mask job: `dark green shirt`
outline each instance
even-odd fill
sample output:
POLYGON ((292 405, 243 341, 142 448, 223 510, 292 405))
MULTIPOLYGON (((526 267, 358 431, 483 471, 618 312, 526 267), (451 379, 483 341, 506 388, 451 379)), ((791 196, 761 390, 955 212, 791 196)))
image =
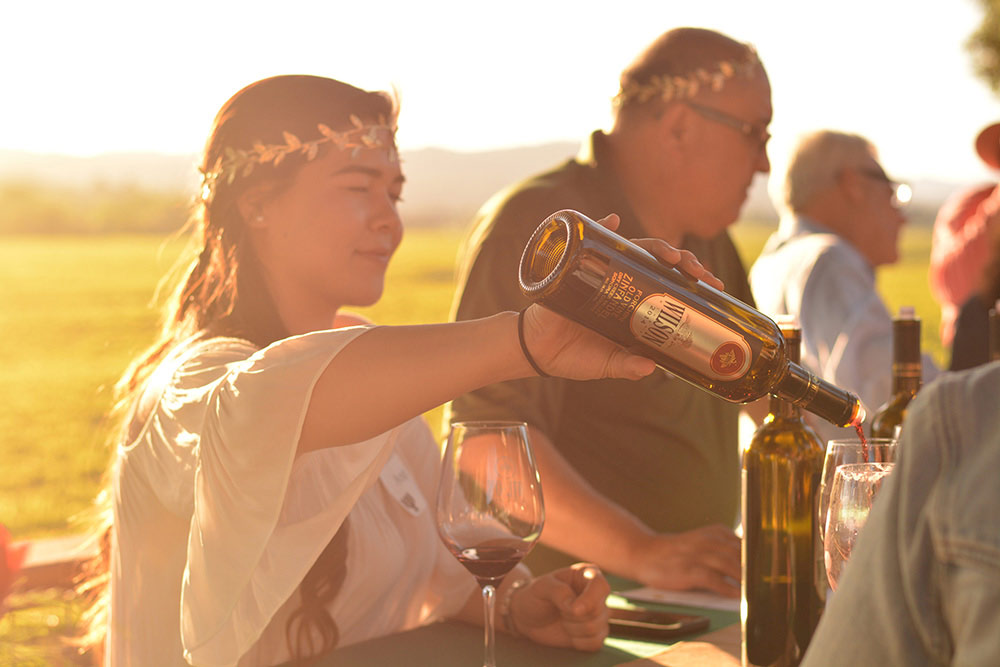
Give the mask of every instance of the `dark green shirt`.
MULTIPOLYGON (((659 371, 638 382, 623 380, 574 381, 555 378, 532 378, 489 386, 453 401, 452 419, 520 419, 546 432, 563 455, 599 493, 613 500, 658 531, 682 531, 712 523, 735 524, 740 491, 737 425, 739 408, 665 372, 659 371)), ((522 251, 534 229, 550 214, 564 208, 575 209, 595 220, 615 212, 622 218, 618 233, 627 238, 646 237, 602 154, 604 136, 598 131, 577 159, 498 193, 481 209, 464 253, 454 318, 471 319, 506 310, 519 310, 529 304, 517 285, 517 271, 522 251)), ((687 237, 681 242, 724 282, 729 293, 748 303, 753 303, 743 265, 727 233, 710 240, 687 237)), ((539 572, 569 561, 537 546, 528 563, 539 572)))

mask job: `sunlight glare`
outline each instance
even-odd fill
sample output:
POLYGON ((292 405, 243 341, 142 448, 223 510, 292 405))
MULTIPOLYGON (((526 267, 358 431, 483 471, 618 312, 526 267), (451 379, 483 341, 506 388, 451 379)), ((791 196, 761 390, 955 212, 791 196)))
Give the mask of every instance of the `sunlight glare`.
POLYGON ((899 183, 896 188, 894 197, 898 206, 903 206, 909 203, 912 198, 912 189, 907 183, 899 183))

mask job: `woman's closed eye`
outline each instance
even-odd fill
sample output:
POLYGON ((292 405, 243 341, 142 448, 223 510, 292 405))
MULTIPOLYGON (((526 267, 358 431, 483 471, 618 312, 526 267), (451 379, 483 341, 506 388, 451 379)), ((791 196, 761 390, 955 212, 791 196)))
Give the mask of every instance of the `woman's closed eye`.
POLYGON ((334 180, 334 186, 339 189, 360 194, 365 194, 369 193, 373 186, 375 181, 373 178, 358 174, 346 174, 334 180))

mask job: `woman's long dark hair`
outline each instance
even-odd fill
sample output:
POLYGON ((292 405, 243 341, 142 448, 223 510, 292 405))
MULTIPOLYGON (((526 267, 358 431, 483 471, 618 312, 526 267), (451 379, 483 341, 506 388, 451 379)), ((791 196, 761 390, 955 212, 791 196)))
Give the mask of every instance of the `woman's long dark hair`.
MULTIPOLYGON (((112 452, 129 432, 133 410, 154 368, 179 344, 195 335, 240 337, 262 347, 287 336, 252 249, 237 202, 247 188, 265 182, 278 188, 288 183, 307 158, 295 152, 278 164, 255 164, 252 171, 236 173, 235 178, 219 178, 198 197, 188 225, 194 256, 164 310, 163 326, 156 342, 133 362, 117 384, 113 414, 118 425, 111 437, 112 452)), ((314 76, 292 75, 268 78, 249 85, 230 98, 216 116, 201 162, 202 173, 211 173, 231 151, 249 150, 256 144, 286 144, 286 131, 304 142, 322 137, 319 123, 335 130, 352 129, 355 120, 395 123, 397 108, 394 98, 385 93, 365 91, 335 80, 314 76)), ((339 631, 327 608, 342 586, 346 573, 348 524, 346 520, 300 584, 301 606, 293 612, 285 631, 290 653, 299 662, 331 650, 338 644, 339 631), (321 637, 319 645, 314 645, 313 633, 321 637)), ((77 589, 94 599, 85 619, 86 627, 80 645, 100 656, 107 631, 108 577, 113 530, 110 483, 113 461, 96 504, 99 554, 88 567, 77 589)), ((327 143, 323 150, 338 150, 327 143)))

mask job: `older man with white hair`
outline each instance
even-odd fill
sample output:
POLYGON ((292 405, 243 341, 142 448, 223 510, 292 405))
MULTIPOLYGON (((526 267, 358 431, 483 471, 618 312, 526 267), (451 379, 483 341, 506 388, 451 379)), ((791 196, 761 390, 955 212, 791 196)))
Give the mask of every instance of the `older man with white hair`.
MULTIPOLYGON (((910 191, 887 176, 873 144, 862 136, 820 129, 801 138, 793 151, 783 180, 780 223, 750 270, 750 284, 759 310, 772 315, 793 315, 802 326, 802 363, 824 379, 858 394, 870 414, 884 403, 890 396, 892 348, 892 318, 876 289, 875 268, 898 260, 898 240, 905 218, 901 209, 910 191)), ((855 435, 851 431, 812 419, 812 425, 824 440, 855 435)), ((924 355, 924 380, 938 373, 933 361, 924 355)))

